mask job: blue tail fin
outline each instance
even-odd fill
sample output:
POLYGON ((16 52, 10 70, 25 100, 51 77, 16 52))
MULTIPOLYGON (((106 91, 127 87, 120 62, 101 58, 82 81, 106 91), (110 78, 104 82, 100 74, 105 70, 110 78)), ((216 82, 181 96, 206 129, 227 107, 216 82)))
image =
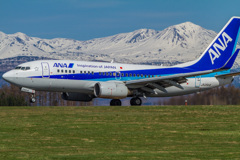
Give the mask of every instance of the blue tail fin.
POLYGON ((240 50, 240 49, 237 49, 234 53, 229 60, 221 69, 230 69, 233 65, 240 50))
MULTIPOLYGON (((235 50, 239 34, 240 22, 240 17, 232 17, 219 33, 209 46, 207 48, 199 59, 195 61, 195 63, 190 66, 186 67, 196 70, 209 70, 220 69, 227 65, 227 62, 230 62, 230 58, 231 58, 235 50)), ((226 66, 230 66, 230 64, 229 64, 226 66)), ((234 59, 235 60, 236 56, 234 59)), ((235 61, 231 62, 232 63, 235 61)))

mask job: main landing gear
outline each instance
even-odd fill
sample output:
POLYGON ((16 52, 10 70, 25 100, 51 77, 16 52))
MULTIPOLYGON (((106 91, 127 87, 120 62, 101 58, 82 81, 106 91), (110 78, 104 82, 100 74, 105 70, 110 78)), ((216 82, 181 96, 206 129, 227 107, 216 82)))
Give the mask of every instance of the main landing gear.
POLYGON ((119 99, 112 99, 110 102, 110 106, 121 106, 121 100, 119 99))
MULTIPOLYGON (((142 102, 142 100, 138 97, 134 97, 136 98, 132 98, 130 101, 130 105, 133 106, 141 106, 142 102)), ((121 100, 119 99, 112 99, 110 102, 110 106, 121 106, 121 100)))
POLYGON ((131 106, 141 106, 142 102, 142 100, 138 97, 134 97, 136 98, 132 98, 130 101, 131 106))

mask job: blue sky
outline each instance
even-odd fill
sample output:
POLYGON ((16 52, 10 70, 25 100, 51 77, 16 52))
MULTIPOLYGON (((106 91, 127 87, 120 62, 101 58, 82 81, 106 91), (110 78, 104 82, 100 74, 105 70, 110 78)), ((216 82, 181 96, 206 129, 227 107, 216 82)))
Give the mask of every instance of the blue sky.
POLYGON ((12 34, 18 32, 22 32, 30 36, 49 39, 54 38, 67 38, 79 40, 86 40, 103 37, 125 32, 130 32, 138 29, 145 28, 158 30, 162 30, 167 27, 173 25, 188 21, 190 21, 203 27, 218 32, 232 16, 240 16, 240 0, 232 0, 228 1, 224 0, 0 0, 0 31, 8 34, 12 34))

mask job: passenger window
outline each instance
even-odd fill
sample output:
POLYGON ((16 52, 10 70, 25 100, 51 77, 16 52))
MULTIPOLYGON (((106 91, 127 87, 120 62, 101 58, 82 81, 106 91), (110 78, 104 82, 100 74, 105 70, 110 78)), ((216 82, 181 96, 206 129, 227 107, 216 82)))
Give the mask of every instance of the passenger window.
POLYGON ((90 71, 88 71, 88 74, 90 74, 90 71))
POLYGON ((133 74, 134 77, 136 77, 136 74, 133 74))
POLYGON ((103 77, 105 74, 105 72, 103 72, 103 77))
POLYGON ((69 73, 71 73, 71 70, 69 70, 69 73))
POLYGON ((119 72, 118 74, 117 72, 117 76, 120 76, 119 72))
POLYGON ((21 67, 21 70, 25 70, 25 67, 21 67))
POLYGON ((60 71, 63 73, 63 70, 60 71))
POLYGON ((137 74, 137 77, 139 77, 139 74, 137 74))
POLYGON ((65 70, 65 73, 67 73, 67 70, 65 70))
POLYGON ((108 72, 106 72, 106 76, 108 76, 108 72))
POLYGON ((110 76, 112 76, 112 72, 110 72, 110 76))
POLYGON ((132 77, 132 74, 130 72, 129 76, 132 77))
POLYGON ((143 77, 143 74, 141 74, 141 77, 143 77))
POLYGON ((99 75, 101 75, 101 72, 99 72, 99 75))
POLYGON ((128 77, 128 73, 124 74, 127 76, 125 77, 128 77))
POLYGON ((58 72, 61 70, 57 69, 57 73, 58 72))
POLYGON ((92 70, 92 75, 94 75, 94 72, 92 70))
POLYGON ((116 76, 116 73, 113 73, 113 76, 116 76))
POLYGON ((75 70, 73 70, 73 73, 75 73, 75 70))
POLYGON ((86 71, 84 71, 84 74, 86 74, 86 71))
POLYGON ((26 70, 30 70, 30 67, 26 67, 26 70))
POLYGON ((124 75, 124 73, 122 73, 122 78, 124 75))

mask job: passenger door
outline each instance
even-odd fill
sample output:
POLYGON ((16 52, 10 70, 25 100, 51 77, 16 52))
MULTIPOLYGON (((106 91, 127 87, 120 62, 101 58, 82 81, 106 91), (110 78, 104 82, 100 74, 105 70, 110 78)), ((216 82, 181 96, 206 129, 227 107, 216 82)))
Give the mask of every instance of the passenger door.
POLYGON ((41 63, 42 65, 42 77, 45 78, 49 78, 50 76, 50 71, 49 64, 47 62, 43 62, 41 63))

